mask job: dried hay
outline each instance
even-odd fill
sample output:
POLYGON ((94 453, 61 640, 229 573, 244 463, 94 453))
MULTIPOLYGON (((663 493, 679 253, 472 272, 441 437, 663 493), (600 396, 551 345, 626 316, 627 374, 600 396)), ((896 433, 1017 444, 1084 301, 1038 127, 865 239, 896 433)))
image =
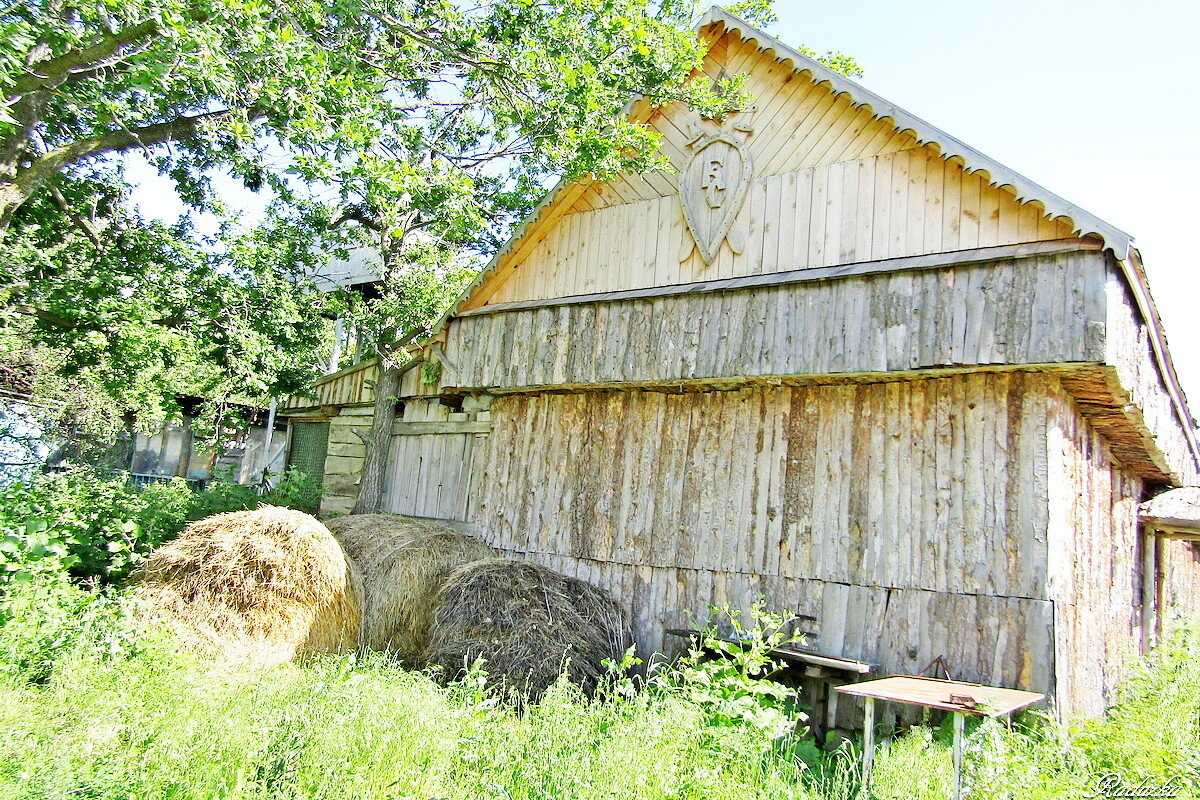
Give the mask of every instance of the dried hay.
POLYGON ((539 697, 563 674, 589 692, 605 672, 604 659, 619 660, 631 642, 627 619, 619 603, 607 591, 533 563, 507 559, 495 559, 464 565, 451 574, 438 597, 428 648, 428 663, 442 667, 445 676, 453 679, 482 656, 491 685, 512 689, 532 699, 539 697))
POLYGON ((436 595, 451 571, 465 563, 494 557, 495 553, 483 543, 450 527, 435 523, 379 514, 343 516, 330 520, 327 525, 363 574, 363 645, 368 648, 393 653, 412 666, 421 666, 436 595))
POLYGON ((312 516, 285 508, 265 506, 255 510, 220 514, 189 524, 179 537, 155 550, 134 574, 135 594, 142 602, 145 619, 164 625, 190 650, 225 661, 249 662, 255 665, 275 664, 319 654, 354 650, 360 637, 360 579, 356 569, 329 530, 312 516))

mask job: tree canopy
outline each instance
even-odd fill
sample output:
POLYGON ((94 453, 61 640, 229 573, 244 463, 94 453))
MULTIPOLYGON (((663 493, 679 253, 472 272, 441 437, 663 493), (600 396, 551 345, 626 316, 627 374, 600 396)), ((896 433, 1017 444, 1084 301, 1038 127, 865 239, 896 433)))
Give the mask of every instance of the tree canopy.
MULTIPOLYGON (((415 293, 413 275, 443 275, 464 248, 486 249, 488 238, 534 201, 546 172, 583 173, 647 163, 654 157, 651 136, 621 119, 619 109, 631 91, 667 98, 687 94, 685 78, 700 56, 686 26, 693 4, 674 0, 650 8, 639 0, 494 0, 477 6, 422 0, 103 0, 95 5, 31 0, 9 4, 0 15, 5 47, 0 53, 0 231, 4 231, 5 334, 10 344, 45 346, 40 367, 115 401, 119 410, 146 410, 190 382, 211 394, 286 393, 314 376, 313 339, 322 328, 319 302, 296 275, 342 246, 369 241, 384 257, 384 279, 399 289, 369 313, 397 317, 397 292, 429 305, 429 280, 415 293), (138 150, 176 183, 180 198, 197 209, 224 211, 209 177, 223 170, 275 198, 264 228, 205 249, 186 231, 139 219, 121 203, 121 176, 113 157, 138 150)), ((705 86, 689 93, 700 104, 715 97, 705 86)))
POLYGON ((0 249, 0 367, 7 375, 0 389, 44 403, 42 417, 79 431, 109 437, 139 421, 145 424, 176 415, 180 395, 209 398, 209 433, 229 405, 302 388, 316 376, 331 323, 322 319, 332 299, 300 284, 295 271, 300 260, 259 231, 232 238, 225 252, 210 252, 197 245, 184 227, 139 218, 123 201, 124 190, 112 177, 93 174, 88 181, 59 176, 52 192, 42 192, 20 208, 0 249))
MULTIPOLYGON (((621 110, 632 94, 658 102, 682 99, 706 114, 721 115, 741 100, 737 77, 717 86, 695 77, 704 54, 690 27, 700 7, 694 0, 375 0, 111 0, 82 5, 55 0, 16 0, 0 11, 0 91, 0 232, 6 248, 0 264, 6 349, 38 362, 40 370, 126 412, 145 415, 188 386, 209 398, 288 394, 315 377, 334 312, 351 313, 386 341, 398 330, 429 323, 477 258, 494 250, 508 226, 543 194, 548 176, 602 175, 658 165, 654 132, 626 120, 621 110), (214 173, 227 173, 272 199, 265 223, 249 233, 230 227, 219 243, 200 243, 189 229, 140 219, 124 202, 119 156, 139 152, 174 182, 181 199, 196 210, 231 213, 210 183, 214 173), (372 301, 317 294, 304 279, 327 255, 366 244, 378 252, 382 291, 372 301)), ((771 21, 770 0, 751 0, 732 8, 760 23, 771 21)), ((854 65, 830 53, 822 59, 845 71, 854 65)))
POLYGON ((367 204, 406 195, 412 203, 470 204, 471 184, 513 183, 547 169, 579 174, 645 163, 653 152, 650 134, 623 121, 618 111, 632 91, 663 99, 678 95, 700 54, 688 26, 694 3, 669 0, 651 6, 643 0, 494 0, 478 5, 420 0, 219 0, 108 0, 92 5, 29 0, 11 4, 0 22, 8 46, 0 58, 5 107, 0 123, 0 224, 7 223, 18 206, 63 170, 99 157, 135 149, 146 150, 177 183, 184 199, 199 206, 209 202, 204 169, 220 165, 254 187, 266 185, 289 197, 292 182, 332 185, 343 198, 367 204))

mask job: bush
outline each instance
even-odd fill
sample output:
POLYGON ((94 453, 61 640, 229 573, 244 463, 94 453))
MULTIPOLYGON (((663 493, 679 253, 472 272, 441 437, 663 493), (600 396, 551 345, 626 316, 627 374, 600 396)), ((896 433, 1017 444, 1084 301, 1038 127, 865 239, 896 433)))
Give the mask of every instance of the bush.
POLYGON ((100 477, 83 469, 37 476, 27 481, 8 485, 0 502, 0 552, 3 556, 3 581, 27 581, 40 573, 67 573, 76 578, 110 582, 125 577, 149 551, 182 529, 190 492, 182 480, 147 488, 143 494, 128 486, 124 480, 100 477))
POLYGON ((68 574, 75 579, 106 583, 122 580, 156 547, 179 533, 188 522, 226 511, 246 510, 262 504, 279 505, 314 512, 320 497, 318 485, 306 474, 290 469, 277 479, 275 487, 260 495, 255 487, 216 481, 200 492, 193 492, 181 477, 135 489, 122 477, 102 477, 81 468, 60 473, 45 474, 7 485, 0 499, 0 585, 16 581, 28 581, 41 574, 68 574))
POLYGON ((263 504, 287 507, 313 514, 317 510, 321 495, 319 484, 305 472, 289 467, 280 475, 275 478, 273 484, 261 493, 255 486, 222 481, 211 481, 207 487, 195 494, 188 512, 188 520, 198 520, 218 513, 253 509, 263 504))
POLYGON ((710 624, 699 632, 700 647, 692 646, 679 661, 663 665, 651 675, 650 684, 653 689, 681 694, 706 711, 711 727, 752 726, 773 739, 791 738, 806 717, 794 701, 794 692, 774 679, 784 665, 771 654, 775 648, 803 640, 799 637, 785 633, 793 620, 768 612, 761 598, 751 604, 749 625, 743 623, 741 613, 726 605, 709 607, 710 624), (723 621, 731 634, 727 637, 718 636, 718 624, 723 621))

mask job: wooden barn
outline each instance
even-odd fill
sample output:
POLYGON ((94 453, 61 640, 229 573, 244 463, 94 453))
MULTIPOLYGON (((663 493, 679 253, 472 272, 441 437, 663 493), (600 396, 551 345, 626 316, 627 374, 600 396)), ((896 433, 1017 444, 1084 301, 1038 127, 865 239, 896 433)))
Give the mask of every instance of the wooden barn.
MULTIPOLYGON (((686 107, 632 103, 630 115, 660 132, 674 171, 559 185, 535 211, 427 341, 413 344, 390 450, 382 510, 467 525, 494 547, 608 588, 629 607, 642 655, 677 647, 663 631, 685 626, 711 602, 745 607, 760 593, 772 608, 808 617, 814 651, 875 664, 880 674, 912 673, 941 654, 959 678, 1050 693, 1068 715, 1102 712, 1126 657, 1146 647, 1173 616, 1197 611, 1200 557, 1194 534, 1141 519, 1140 504, 1165 489, 1196 484, 1200 449, 1131 237, 722 10, 713 9, 697 28, 710 45, 705 70, 713 76, 745 73, 755 104, 721 123, 700 119, 686 107)), ((324 378, 312 398, 291 399, 292 439, 324 444, 325 512, 347 512, 354 503, 372 411, 374 361, 324 378)))

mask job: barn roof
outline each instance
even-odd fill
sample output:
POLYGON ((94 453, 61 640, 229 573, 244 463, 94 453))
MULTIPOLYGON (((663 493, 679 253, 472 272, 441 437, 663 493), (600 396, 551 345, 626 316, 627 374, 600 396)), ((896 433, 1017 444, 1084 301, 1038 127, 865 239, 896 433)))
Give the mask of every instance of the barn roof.
MULTIPOLYGON (((965 172, 985 176, 989 184, 1001 188, 1010 187, 1020 203, 1036 202, 1043 206, 1045 217, 1069 219, 1079 237, 1098 236, 1117 259, 1128 283, 1138 310, 1149 326, 1151 346, 1195 460, 1200 464, 1200 442, 1196 439, 1195 425, 1171 360, 1157 309, 1151 297, 1140 257, 1129 234, 1072 203, 913 114, 903 109, 721 8, 714 6, 696 24, 696 32, 720 28, 756 45, 760 51, 790 65, 796 73, 807 73, 816 85, 826 85, 834 95, 846 95, 854 106, 869 108, 874 118, 890 120, 897 132, 911 132, 920 144, 935 148, 943 159, 960 162, 965 172)), ((465 306, 475 293, 527 236, 535 235, 545 214, 574 181, 559 182, 518 226, 481 274, 463 293, 434 329, 434 337, 465 306)), ((627 112, 632 110, 636 97, 627 107, 627 112)))
POLYGON ((1140 515, 1143 522, 1177 528, 1200 530, 1200 487, 1189 486, 1169 490, 1158 495, 1140 506, 1140 515))

